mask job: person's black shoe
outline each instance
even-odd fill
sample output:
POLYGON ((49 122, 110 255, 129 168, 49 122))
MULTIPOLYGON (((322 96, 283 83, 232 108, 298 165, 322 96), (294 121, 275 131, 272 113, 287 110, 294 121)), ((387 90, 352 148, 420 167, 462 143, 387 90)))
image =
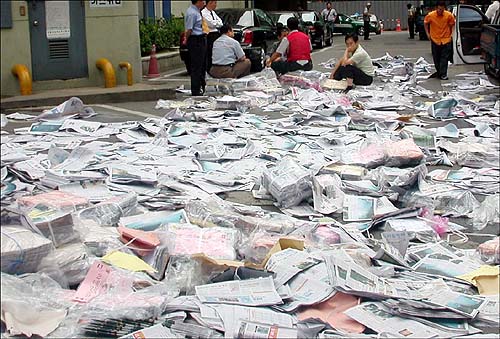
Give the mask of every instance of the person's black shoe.
POLYGON ((433 78, 438 78, 438 72, 435 72, 429 76, 428 79, 433 78))
POLYGON ((440 76, 440 79, 442 80, 446 80, 450 79, 446 76, 448 75, 444 75, 440 76))
POLYGON ((345 90, 342 91, 342 93, 346 94, 355 87, 351 86, 347 86, 345 90))

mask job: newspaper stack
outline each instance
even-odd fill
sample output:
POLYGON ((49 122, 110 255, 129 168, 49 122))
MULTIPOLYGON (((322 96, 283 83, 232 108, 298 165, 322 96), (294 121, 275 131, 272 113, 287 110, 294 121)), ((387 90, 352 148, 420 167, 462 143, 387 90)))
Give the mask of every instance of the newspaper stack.
POLYGON ((13 274, 21 274, 31 272, 36 272, 41 261, 53 248, 52 242, 42 236, 32 232, 29 230, 20 226, 1 226, 1 270, 6 273, 13 274))
POLYGON ((273 167, 263 172, 262 179, 262 184, 271 195, 276 199, 278 204, 283 207, 286 208, 298 205, 302 201, 312 196, 312 175, 308 170, 289 158, 285 158, 273 167))

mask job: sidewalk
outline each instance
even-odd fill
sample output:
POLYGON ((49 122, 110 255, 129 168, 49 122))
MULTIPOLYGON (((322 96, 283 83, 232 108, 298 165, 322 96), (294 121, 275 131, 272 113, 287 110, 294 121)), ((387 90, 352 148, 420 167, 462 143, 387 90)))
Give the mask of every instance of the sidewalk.
POLYGON ((73 88, 49 90, 30 95, 22 96, 21 95, 0 99, 0 110, 44 106, 54 106, 59 104, 72 97, 78 97, 87 105, 94 104, 140 101, 154 101, 160 99, 171 99, 175 98, 175 86, 168 84, 155 83, 148 81, 144 81, 130 86, 121 85, 113 88, 95 87, 87 87, 73 88))

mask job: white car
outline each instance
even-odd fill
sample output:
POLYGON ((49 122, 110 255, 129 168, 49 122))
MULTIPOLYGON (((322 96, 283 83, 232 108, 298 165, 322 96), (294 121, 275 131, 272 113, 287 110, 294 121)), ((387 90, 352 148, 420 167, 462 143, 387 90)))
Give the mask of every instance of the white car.
POLYGON ((473 5, 455 5, 449 8, 456 18, 456 24, 453 33, 453 64, 465 64, 482 63, 486 62, 481 58, 480 38, 483 24, 488 24, 489 20, 479 8, 473 5))

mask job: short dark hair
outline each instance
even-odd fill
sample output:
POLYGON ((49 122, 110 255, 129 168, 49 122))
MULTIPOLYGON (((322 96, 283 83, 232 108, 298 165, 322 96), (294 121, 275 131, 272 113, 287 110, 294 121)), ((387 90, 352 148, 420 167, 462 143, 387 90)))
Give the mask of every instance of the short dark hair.
POLYGON ((437 1, 436 7, 437 6, 446 7, 446 2, 444 1, 437 1))
POLYGON ((358 38, 359 39, 357 34, 355 33, 348 33, 347 35, 346 33, 345 40, 346 43, 348 39, 352 39, 355 43, 358 42, 358 38))
POLYGON ((280 27, 277 29, 277 33, 279 37, 283 32, 288 32, 288 28, 286 27, 280 27))
POLYGON ((287 21, 287 27, 291 30, 297 30, 299 26, 299 22, 297 18, 295 17, 289 17, 287 21))
POLYGON ((225 34, 231 31, 232 31, 232 27, 231 25, 226 23, 222 26, 221 27, 219 30, 221 34, 225 34))
POLYGON ((409 10, 412 6, 412 4, 410 3, 409 4, 408 2, 407 7, 409 10))
POLYGON ((193 5, 195 4, 200 0, 191 0, 193 5))

